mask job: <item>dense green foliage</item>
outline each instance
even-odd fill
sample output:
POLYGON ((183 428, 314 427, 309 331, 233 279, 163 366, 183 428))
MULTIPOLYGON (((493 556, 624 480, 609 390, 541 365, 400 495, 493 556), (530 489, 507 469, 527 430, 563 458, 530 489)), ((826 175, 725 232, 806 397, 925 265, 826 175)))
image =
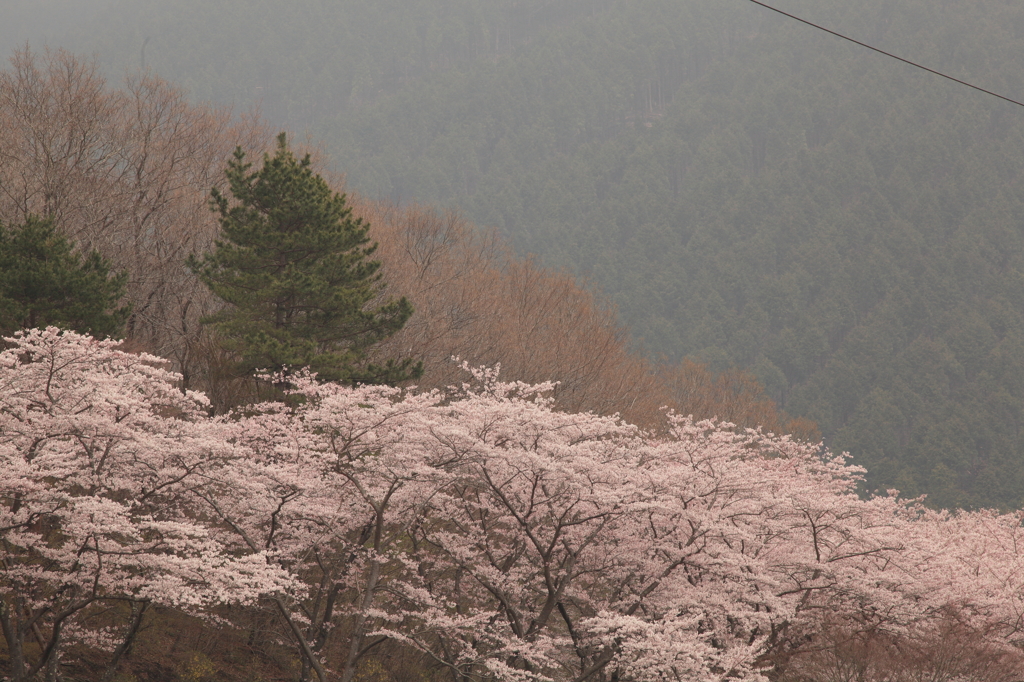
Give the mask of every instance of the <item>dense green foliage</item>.
POLYGON ((311 367, 321 379, 349 383, 396 383, 418 375, 422 370, 410 360, 393 361, 381 366, 363 363, 366 349, 398 331, 412 314, 412 305, 404 298, 382 302, 381 262, 369 259, 377 248, 367 235, 368 225, 352 216, 344 196, 333 192, 324 180, 311 170, 309 155, 298 161, 289 149, 282 132, 275 155, 265 154, 261 167, 254 172, 239 147, 226 172, 233 201, 214 188, 211 201, 219 217, 222 239, 217 241, 213 252, 190 260, 190 266, 210 289, 229 305, 206 321, 217 329, 222 346, 238 354, 243 375, 259 371, 282 372, 290 368, 311 367))
MULTIPOLYGON (((108 65, 138 66, 146 37, 147 64, 192 88, 196 95, 241 103, 256 99, 279 124, 313 129, 354 188, 368 195, 457 205, 477 223, 499 226, 521 248, 586 276, 611 295, 641 344, 654 355, 697 357, 722 370, 732 365, 753 369, 787 411, 817 419, 830 444, 869 469, 868 485, 929 494, 936 505, 1024 505, 1024 111, 784 19, 746 2, 583 0, 451 0, 260 3, 159 3, 121 3, 92 37, 115 45, 101 57, 108 65)), ((776 5, 928 65, 1018 98, 1024 93, 1024 5, 1000 0, 812 0, 777 0, 776 5)))
POLYGON ((68 240, 56 233, 49 221, 30 216, 23 225, 11 227, 0 226, 0 333, 7 335, 21 329, 43 327, 52 325, 102 337, 120 337, 131 308, 117 305, 124 295, 127 282, 127 273, 112 274, 106 261, 94 250, 84 256, 73 250, 68 240))

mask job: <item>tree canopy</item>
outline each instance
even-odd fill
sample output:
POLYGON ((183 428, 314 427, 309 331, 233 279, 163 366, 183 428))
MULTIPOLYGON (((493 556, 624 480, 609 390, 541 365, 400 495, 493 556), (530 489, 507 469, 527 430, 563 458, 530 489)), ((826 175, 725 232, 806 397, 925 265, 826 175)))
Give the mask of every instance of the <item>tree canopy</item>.
POLYGON ((226 168, 231 199, 214 188, 211 203, 219 218, 222 236, 211 253, 190 260, 191 267, 211 290, 229 305, 206 320, 215 327, 224 346, 240 355, 240 368, 245 374, 264 370, 273 373, 309 367, 325 380, 353 383, 394 383, 419 375, 421 366, 408 359, 377 364, 363 363, 367 349, 399 330, 413 312, 407 299, 384 300, 379 261, 369 259, 377 249, 368 236, 368 225, 353 216, 344 196, 333 191, 321 177, 313 172, 308 154, 299 161, 288 148, 285 134, 280 134, 275 155, 265 154, 262 166, 253 172, 240 147, 226 168))
POLYGON ((53 325, 101 337, 122 335, 131 307, 119 304, 126 293, 127 273, 111 273, 109 264, 96 250, 90 251, 83 257, 66 238, 58 234, 49 220, 29 216, 23 225, 6 227, 0 222, 0 333, 9 334, 19 329, 44 327, 53 325))
POLYGON ((112 678, 126 649, 143 647, 135 614, 151 605, 188 611, 219 627, 272 622, 301 680, 352 682, 370 657, 420 656, 424 668, 448 679, 500 682, 596 681, 610 675, 642 682, 682 679, 697 682, 792 680, 837 676, 846 664, 841 648, 820 646, 828 632, 892 646, 898 658, 860 658, 860 666, 885 665, 885 679, 1018 679, 1024 666, 1019 618, 1024 605, 1024 578, 1017 549, 1024 540, 1019 513, 935 512, 890 494, 863 499, 855 491, 862 470, 810 443, 669 414, 666 433, 654 436, 614 417, 553 410, 548 396, 554 385, 502 381, 495 370, 470 368, 463 387, 425 393, 378 385, 349 387, 296 373, 291 388, 302 400, 251 405, 230 416, 211 417, 202 394, 180 391, 177 376, 156 366, 157 358, 119 351, 116 344, 50 328, 18 334, 0 357, 0 630, 8 649, 0 670, 20 682, 67 659, 79 671, 84 660, 103 661, 112 678))

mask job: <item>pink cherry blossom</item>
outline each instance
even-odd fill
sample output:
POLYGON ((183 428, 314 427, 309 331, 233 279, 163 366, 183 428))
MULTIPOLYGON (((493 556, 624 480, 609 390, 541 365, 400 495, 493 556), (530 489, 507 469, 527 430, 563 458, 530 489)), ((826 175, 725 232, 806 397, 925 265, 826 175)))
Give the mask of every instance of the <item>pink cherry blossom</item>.
POLYGON ((815 443, 669 414, 663 434, 647 433, 616 418, 554 411, 548 396, 553 386, 501 382, 496 369, 468 369, 472 379, 446 392, 421 392, 378 386, 347 388, 296 372, 286 401, 249 406, 225 417, 209 417, 204 396, 182 392, 156 358, 120 352, 113 343, 50 329, 23 333, 0 356, 0 616, 14 680, 28 679, 57 660, 62 647, 72 641, 112 649, 114 661, 147 603, 157 603, 201 613, 218 604, 241 603, 272 611, 302 660, 301 679, 353 681, 360 661, 384 642, 417 651, 461 680, 586 682, 614 676, 639 682, 759 680, 800 652, 827 624, 910 642, 941 636, 950 619, 992 641, 991 652, 1016 652, 1024 642, 1024 531, 1021 514, 931 511, 894 493, 867 498, 857 494, 863 472, 815 443), (91 626, 90 609, 115 599, 132 604, 131 617, 119 630, 91 626), (44 654, 30 659, 25 652, 28 637, 40 638, 44 654))
MULTIPOLYGON (((113 601, 152 602, 193 610, 225 602, 246 602, 266 592, 279 592, 291 585, 293 578, 258 554, 238 558, 227 554, 206 526, 189 513, 191 490, 222 464, 227 444, 205 414, 203 396, 182 393, 174 386, 178 377, 163 369, 157 358, 120 352, 115 344, 51 328, 20 333, 0 356, 0 620, 10 656, 10 676, 15 680, 28 679, 56 660, 63 646, 86 627, 83 623, 94 604, 113 601), (37 640, 43 654, 30 661, 24 653, 27 639, 37 640)), ((98 640, 114 649, 117 639, 109 635, 98 640)))

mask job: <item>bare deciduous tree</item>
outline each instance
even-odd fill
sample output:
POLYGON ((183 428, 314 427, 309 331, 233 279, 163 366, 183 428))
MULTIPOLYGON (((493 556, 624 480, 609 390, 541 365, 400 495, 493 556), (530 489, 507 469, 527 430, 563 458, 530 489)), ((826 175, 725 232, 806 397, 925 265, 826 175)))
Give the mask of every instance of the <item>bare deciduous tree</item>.
POLYGON ((716 377, 705 367, 689 360, 674 366, 656 367, 629 349, 626 330, 617 322, 615 311, 568 273, 547 270, 532 260, 515 257, 495 235, 470 226, 456 214, 415 205, 400 207, 357 201, 354 209, 373 225, 371 234, 378 242, 391 295, 407 296, 417 310, 403 329, 379 348, 383 356, 402 354, 423 359, 427 370, 420 384, 425 387, 441 387, 461 381, 460 368, 450 360, 456 356, 474 365, 500 365, 503 378, 528 382, 559 381, 554 395, 559 409, 607 414, 618 412, 633 424, 660 424, 662 406, 701 418, 717 417, 744 426, 761 426, 774 432, 792 432, 807 439, 817 439, 817 427, 805 420, 788 421, 763 394, 760 385, 749 375, 736 371, 716 377))
POLYGON ((86 248, 97 248, 116 269, 129 271, 129 298, 134 310, 127 329, 128 341, 172 360, 189 381, 198 371, 197 354, 205 341, 197 319, 214 305, 207 291, 184 267, 187 255, 205 250, 217 235, 217 224, 208 207, 209 188, 222 184, 224 163, 236 146, 261 148, 268 137, 254 118, 237 120, 228 112, 190 103, 183 91, 148 73, 129 77, 120 90, 109 86, 93 64, 60 49, 34 53, 27 48, 15 52, 9 69, 0 73, 0 221, 17 223, 30 214, 52 217, 58 230, 86 248))
MULTIPOLYGON (((223 408, 252 398, 251 388, 228 372, 230 362, 198 322, 218 304, 184 264, 188 255, 208 251, 219 230, 209 206, 209 189, 223 185, 225 163, 237 145, 250 152, 266 149, 272 137, 256 118, 236 119, 228 112, 190 103, 183 91, 148 73, 128 77, 120 89, 109 86, 92 63, 60 50, 32 53, 27 47, 13 55, 10 69, 0 72, 0 222, 20 222, 28 214, 51 216, 58 230, 86 248, 97 248, 117 270, 128 270, 132 314, 126 332, 130 344, 172 360, 187 385, 206 389, 214 404, 223 408)), ((680 412, 815 437, 813 425, 785 422, 749 376, 736 373, 716 378, 696 362, 658 369, 628 348, 627 334, 610 306, 568 274, 545 269, 532 260, 517 258, 495 234, 477 229, 456 215, 418 206, 397 207, 352 197, 354 212, 370 222, 392 296, 407 296, 417 310, 404 329, 378 348, 381 357, 417 357, 426 364, 423 386, 443 386, 461 381, 461 370, 450 359, 457 356, 473 364, 500 365, 505 378, 531 382, 558 380, 555 398, 560 409, 615 413, 642 425, 660 423, 660 407, 669 406, 680 412)), ((326 176, 324 155, 312 148, 315 168, 326 176)))

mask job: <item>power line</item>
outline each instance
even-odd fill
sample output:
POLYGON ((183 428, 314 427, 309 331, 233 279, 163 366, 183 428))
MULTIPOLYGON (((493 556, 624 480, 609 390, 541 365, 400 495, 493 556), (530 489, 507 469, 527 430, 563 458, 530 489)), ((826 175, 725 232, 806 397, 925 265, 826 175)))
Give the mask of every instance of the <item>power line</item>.
POLYGON ((756 0, 748 0, 752 3, 812 27, 886 56, 944 78, 1019 106, 1024 107, 1024 103, 999 94, 914 62, 819 25, 756 0))

